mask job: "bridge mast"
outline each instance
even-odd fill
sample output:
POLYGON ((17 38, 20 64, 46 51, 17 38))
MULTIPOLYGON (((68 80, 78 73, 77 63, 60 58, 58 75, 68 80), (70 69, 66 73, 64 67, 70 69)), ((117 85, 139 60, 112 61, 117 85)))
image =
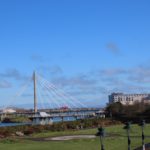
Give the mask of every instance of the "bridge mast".
POLYGON ((37 113, 37 101, 36 88, 36 73, 34 71, 33 75, 34 89, 34 113, 37 113))

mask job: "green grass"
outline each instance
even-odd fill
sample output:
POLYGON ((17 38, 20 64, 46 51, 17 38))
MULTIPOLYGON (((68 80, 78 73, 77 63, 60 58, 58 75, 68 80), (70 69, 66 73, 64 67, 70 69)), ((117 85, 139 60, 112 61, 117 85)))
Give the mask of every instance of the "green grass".
MULTIPOLYGON (((17 140, 9 139, 2 140, 0 143, 0 149, 3 150, 97 150, 99 149, 100 150, 100 144, 98 136, 97 138, 93 139, 82 139, 66 141, 62 141, 58 142, 54 141, 44 142, 35 142, 30 140, 20 139, 17 140)), ((121 125, 116 125, 118 126, 107 127, 106 130, 107 135, 112 135, 107 137, 106 137, 104 142, 105 148, 107 150, 127 150, 127 141, 126 134, 125 130, 121 129, 124 127, 121 125)), ((67 135, 87 134, 95 134, 97 131, 97 129, 90 129, 88 130, 73 131, 59 132, 45 132, 37 134, 35 134, 32 136, 33 138, 46 137, 60 136, 67 135)), ((133 125, 131 129, 131 136, 140 136, 141 134, 140 126, 139 128, 137 125, 133 125)), ((133 137, 131 138, 132 142, 132 149, 141 145, 141 139, 136 137, 133 137)), ((150 135, 150 125, 147 125, 145 128, 145 133, 147 136, 150 135)), ((150 138, 146 138, 146 143, 150 142, 150 138)))
POLYGON ((36 138, 43 137, 53 137, 57 136, 72 135, 84 135, 95 134, 97 131, 97 129, 88 129, 84 130, 74 130, 70 131, 72 130, 64 131, 55 132, 57 131, 54 132, 50 131, 49 132, 47 131, 40 133, 33 134, 32 137, 36 138))
POLYGON ((11 118, 7 117, 9 118, 3 118, 5 119, 1 121, 3 122, 7 121, 10 122, 20 123, 24 123, 28 122, 27 123, 32 121, 27 117, 15 116, 14 116, 11 118))

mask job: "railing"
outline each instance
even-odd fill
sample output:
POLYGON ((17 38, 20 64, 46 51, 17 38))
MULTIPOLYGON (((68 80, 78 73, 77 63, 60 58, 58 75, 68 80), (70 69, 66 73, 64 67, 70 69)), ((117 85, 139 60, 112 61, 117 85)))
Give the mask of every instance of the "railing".
MULTIPOLYGON (((146 150, 145 147, 146 144, 145 143, 144 126, 145 128, 145 120, 142 120, 140 124, 139 125, 141 128, 141 144, 142 142, 141 149, 139 150, 146 150)), ((105 129, 103 127, 99 127, 101 128, 98 128, 98 133, 97 134, 100 138, 101 150, 105 150, 104 141, 103 143, 105 135, 105 129)), ((131 122, 127 122, 124 127, 123 130, 124 128, 127 132, 127 138, 128 146, 128 150, 131 150, 131 140, 130 136, 131 122)), ((149 147, 150 149, 150 144, 149 147)))

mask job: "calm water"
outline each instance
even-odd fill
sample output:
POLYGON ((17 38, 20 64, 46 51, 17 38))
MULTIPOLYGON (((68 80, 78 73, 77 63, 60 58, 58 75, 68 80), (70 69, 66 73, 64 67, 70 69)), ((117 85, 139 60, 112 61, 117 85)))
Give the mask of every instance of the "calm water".
MULTIPOLYGON (((4 127, 15 126, 26 125, 30 125, 33 123, 0 123, 0 127, 4 127)), ((73 117, 64 117, 64 120, 62 121, 75 121, 75 118, 73 117)), ((56 122, 60 122, 63 120, 61 118, 57 117, 52 120, 51 121, 55 123, 56 122)), ((37 124, 38 124, 38 123, 37 122, 37 124)))
POLYGON ((15 126, 24 125, 28 125, 32 123, 0 123, 0 127, 4 127, 15 126))

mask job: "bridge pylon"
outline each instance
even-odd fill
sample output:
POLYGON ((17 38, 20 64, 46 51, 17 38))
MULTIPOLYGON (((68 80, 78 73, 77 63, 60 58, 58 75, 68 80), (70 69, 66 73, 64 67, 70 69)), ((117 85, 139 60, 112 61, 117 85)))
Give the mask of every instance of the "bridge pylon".
POLYGON ((36 77, 36 73, 34 70, 33 77, 34 91, 34 113, 37 113, 37 98, 36 85, 37 78, 36 77))

